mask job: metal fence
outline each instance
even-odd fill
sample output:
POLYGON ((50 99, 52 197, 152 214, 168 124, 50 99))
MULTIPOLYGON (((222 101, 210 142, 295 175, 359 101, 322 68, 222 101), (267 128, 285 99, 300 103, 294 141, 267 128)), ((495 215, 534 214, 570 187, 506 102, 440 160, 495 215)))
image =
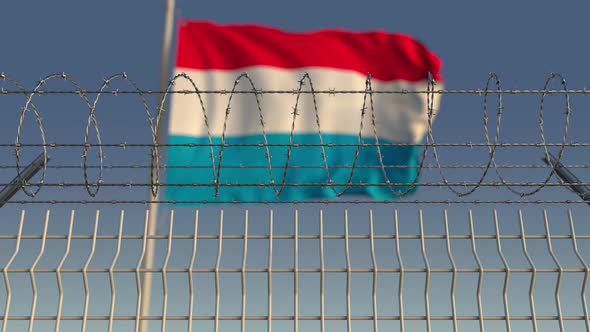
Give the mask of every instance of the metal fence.
POLYGON ((474 218, 471 211, 462 217, 449 217, 446 210, 437 218, 424 219, 422 210, 413 218, 400 218, 396 209, 386 218, 382 210, 378 219, 371 210, 364 216, 357 212, 352 223, 348 212, 331 214, 329 220, 321 209, 314 219, 309 212, 304 220, 298 211, 277 218, 271 209, 264 220, 261 212, 253 219, 247 211, 225 219, 223 211, 217 216, 200 217, 198 213, 190 220, 180 220, 171 212, 164 234, 147 237, 147 224, 127 219, 122 211, 118 222, 109 220, 113 233, 99 232, 101 219, 97 211, 92 232, 81 234, 73 231, 75 223, 90 222, 76 220, 72 211, 66 233, 51 234, 49 211, 44 219, 41 234, 28 234, 23 231, 27 219, 23 211, 15 233, 2 233, 3 261, 2 272, 5 285, 2 321, 3 331, 28 330, 102 330, 117 331, 138 329, 140 319, 150 321, 155 330, 316 330, 437 330, 582 330, 588 328, 587 286, 590 269, 587 262, 590 234, 577 232, 572 214, 553 220, 553 231, 545 211, 542 223, 527 227, 521 211, 501 229, 496 210, 490 218, 474 218), (153 273, 153 303, 148 315, 141 316, 141 273, 153 273), (157 241, 159 262, 150 268, 142 268, 148 238, 157 241), (145 232, 124 231, 125 225, 136 222, 145 232), (556 233, 564 221, 570 231, 556 233), (238 222, 243 230, 236 233, 238 222), (417 227, 413 232, 402 230, 417 227))
MULTIPOLYGON (((97 331, 181 330, 196 331, 358 331, 452 331, 465 330, 572 331, 590 330, 587 296, 590 249, 590 227, 586 221, 588 201, 563 189, 573 187, 556 176, 556 170, 540 161, 550 153, 582 179, 589 176, 587 116, 583 111, 573 116, 573 105, 585 109, 590 90, 568 88, 562 76, 552 73, 540 90, 502 89, 499 78, 492 73, 482 90, 438 90, 431 80, 426 91, 371 91, 370 77, 358 91, 314 90, 310 77, 304 77, 291 91, 262 91, 244 74, 227 91, 174 91, 174 81, 191 79, 181 74, 173 79, 166 91, 143 90, 125 74, 113 75, 98 90, 85 90, 66 74, 49 75, 29 90, 3 73, 0 77, 0 107, 5 115, 0 125, 0 171, 7 180, 23 169, 32 155, 52 156, 36 180, 22 184, 22 191, 0 210, 0 257, 4 286, 0 293, 1 331, 97 331), (195 94, 197 111, 208 112, 207 105, 197 102, 203 94, 224 94, 229 98, 240 95, 282 94, 290 102, 321 96, 357 95, 365 125, 375 126, 371 98, 375 94, 426 94, 429 101, 436 94, 445 96, 436 123, 429 108, 428 133, 421 149, 419 166, 377 164, 370 168, 417 167, 419 178, 410 183, 335 183, 310 184, 273 181, 255 186, 279 188, 309 185, 348 187, 405 185, 419 188, 415 195, 387 201, 371 201, 345 196, 335 200, 228 202, 184 208, 184 203, 205 204, 211 200, 175 201, 145 199, 171 185, 162 179, 167 169, 165 144, 156 141, 164 118, 166 99, 175 93, 195 94), (150 233, 145 203, 162 204, 157 233, 150 233), (145 274, 148 279, 151 300, 146 303, 145 274), (151 110, 156 98, 162 95, 164 102, 151 110), (137 108, 143 113, 123 112, 117 110, 137 108), (520 111, 508 113, 508 103, 520 111), (85 112, 72 112, 80 107, 79 99, 85 112), (471 112, 483 107, 483 115, 471 112), (148 254, 154 262, 145 265, 148 254), (521 115, 532 110, 536 115, 521 115)), ((356 170, 353 158, 345 165, 331 165, 324 157, 318 165, 273 165, 270 155, 265 166, 223 164, 220 155, 211 155, 211 166, 186 166, 214 174, 223 168, 256 168, 294 173, 301 167, 356 170)), ((180 185, 219 187, 233 185, 213 180, 209 183, 188 183, 180 185)), ((361 134, 353 149, 380 148, 379 144, 363 144, 361 134)), ((306 148, 292 142, 285 147, 291 150, 306 148)), ((223 143, 218 148, 240 148, 223 143)), ((285 110, 296 121, 292 108, 285 110)), ((589 185, 582 180, 574 186, 589 185)), ((321 148, 339 148, 328 144, 321 148)))

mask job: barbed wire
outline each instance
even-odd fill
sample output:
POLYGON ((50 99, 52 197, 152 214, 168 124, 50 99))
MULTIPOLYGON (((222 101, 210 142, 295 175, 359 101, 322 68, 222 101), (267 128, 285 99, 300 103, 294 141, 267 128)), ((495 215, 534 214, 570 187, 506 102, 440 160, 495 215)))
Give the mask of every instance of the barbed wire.
POLYGON ((188 200, 171 200, 163 199, 153 200, 123 199, 101 200, 97 199, 91 200, 86 200, 82 199, 74 200, 52 199, 54 200, 10 200, 6 204, 25 205, 37 204, 41 205, 45 204, 50 205, 62 204, 69 205, 73 204, 90 205, 108 205, 137 204, 141 205, 158 204, 183 205, 233 204, 285 205, 292 204, 292 205, 307 204, 332 205, 338 204, 351 205, 362 204, 389 205, 393 204, 414 205, 418 204, 439 205, 478 205, 482 204, 491 205, 526 205, 571 204, 590 204, 590 200, 544 199, 535 200, 487 199, 473 199, 469 200, 465 199, 418 199, 411 200, 407 199, 397 200, 378 200, 368 199, 364 200, 354 199, 342 200, 324 199, 294 200, 220 200, 214 199, 188 200))
MULTIPOLYGON (((364 186, 386 187, 397 197, 402 198, 418 186, 446 187, 458 198, 471 195, 480 187, 503 187, 521 198, 532 196, 546 187, 565 186, 563 182, 549 183, 555 172, 554 168, 541 165, 528 165, 529 168, 547 168, 547 174, 541 182, 509 182, 499 170, 509 168, 526 168, 525 165, 498 165, 495 158, 499 148, 530 147, 542 148, 546 157, 550 157, 548 147, 558 148, 556 160, 561 161, 566 148, 590 147, 590 143, 568 141, 571 119, 570 94, 586 95, 590 93, 587 89, 568 89, 566 81, 560 74, 552 73, 546 80, 542 89, 502 89, 499 77, 495 73, 490 74, 483 89, 470 89, 454 90, 436 89, 436 83, 430 75, 425 90, 411 90, 385 91, 373 90, 371 74, 366 75, 365 90, 339 90, 333 89, 315 90, 312 78, 307 72, 298 82, 297 88, 290 90, 266 90, 258 89, 253 79, 246 73, 238 75, 231 90, 199 90, 197 83, 189 75, 182 73, 173 77, 164 91, 144 90, 124 73, 115 74, 105 79, 98 90, 85 90, 66 73, 51 74, 38 81, 32 90, 27 90, 20 82, 0 72, 0 81, 12 88, 0 87, 0 95, 24 95, 26 100, 20 114, 15 144, 0 143, 0 147, 14 148, 15 166, 11 167, 0 165, 4 169, 14 168, 19 173, 22 168, 22 147, 41 147, 46 163, 49 149, 63 147, 82 147, 82 162, 83 182, 45 183, 47 169, 72 168, 77 166, 60 165, 44 166, 39 181, 22 183, 21 188, 29 197, 35 197, 43 186, 84 187, 91 198, 96 196, 101 187, 149 187, 155 196, 161 186, 201 186, 214 188, 213 198, 218 198, 220 187, 229 186, 247 186, 270 187, 278 199, 286 186, 328 186, 337 198, 344 195, 350 188, 364 186), (380 136, 377 129, 373 96, 379 94, 426 94, 427 130, 424 142, 420 144, 380 142, 380 136), (477 95, 483 97, 483 122, 485 142, 438 143, 433 130, 434 106, 434 95, 463 94, 477 95), (102 95, 128 94, 139 96, 150 130, 150 143, 103 143, 96 110, 102 95), (35 97, 48 94, 78 95, 89 110, 85 128, 83 143, 48 143, 41 115, 34 101, 35 97), (207 133, 208 144, 161 144, 157 142, 159 124, 163 117, 168 96, 174 94, 187 94, 197 96, 197 101, 207 133), (356 144, 336 144, 324 142, 318 103, 315 96, 321 94, 333 95, 354 94, 362 95, 359 127, 356 144), (500 142, 503 111, 503 96, 513 94, 540 94, 538 122, 540 131, 540 142, 514 143, 500 142), (239 94, 253 94, 256 102, 260 131, 264 142, 253 144, 240 144, 226 143, 226 134, 233 96, 239 94), (260 96, 266 94, 282 94, 295 96, 288 143, 277 144, 269 141, 260 96), (160 155, 163 147, 208 147, 211 166, 174 166, 162 164, 160 155), (299 104, 301 95, 311 95, 319 143, 313 144, 295 143, 294 136, 296 119, 301 115, 299 104), (562 135, 559 143, 548 143, 545 136, 545 104, 547 95, 563 95, 565 110, 562 135), (108 147, 130 148, 141 147, 150 149, 150 165, 138 165, 122 166, 104 164, 104 150, 108 147), (439 147, 486 148, 488 159, 480 165, 444 165, 440 160, 439 147), (201 96, 207 94, 219 94, 228 96, 220 143, 213 143, 206 107, 201 96), (182 168, 211 169, 211 183, 168 184, 160 181, 160 171, 169 168, 182 168), (258 147, 264 149, 266 165, 224 165, 224 149, 232 147, 258 147), (221 183, 223 168, 267 168, 269 179, 268 183, 245 184, 221 183), (103 170, 116 168, 150 168, 150 181, 143 183, 105 183, 103 170), (382 147, 411 146, 421 148, 417 165, 385 165, 382 147), (287 170, 298 168, 319 168, 325 170, 326 183, 287 183, 287 170), (293 149, 301 147, 320 147, 321 165, 290 165, 293 149), (348 165, 329 165, 326 148, 355 147, 354 156, 348 165), (483 170, 477 181, 466 182, 451 182, 444 170, 452 168, 470 168, 483 170), (21 143, 25 116, 32 111, 41 136, 41 143, 21 143), (380 168, 384 181, 380 183, 353 183, 354 171, 362 168, 380 168), (411 168, 416 170, 414 178, 407 182, 400 183, 390 180, 386 171, 391 168, 411 168), (358 158, 361 148, 376 147, 378 165, 358 165, 358 158), (424 169, 438 169, 442 182, 418 183, 424 169), (272 156, 269 147, 286 147, 284 165, 279 165, 271 162, 272 156), (335 183, 331 169, 350 169, 346 182, 335 183), (495 99, 496 126, 489 129, 489 99, 492 95, 495 99), (153 111, 148 105, 146 95, 163 94, 162 102, 153 111), (71 90, 52 90, 45 88, 52 81, 61 81, 72 86, 71 90), (370 126, 375 144, 363 143, 363 128, 370 126), (98 148, 98 165, 88 165, 89 149, 98 148), (175 83, 185 80, 193 90, 174 90, 175 83), (127 90, 109 88, 116 80, 127 84, 132 88, 127 90), (499 180, 494 182, 485 181, 492 168, 499 180), (98 169, 95 181, 90 180, 89 169, 98 169), (425 164, 430 150, 435 165, 425 164), (90 143, 90 131, 96 135, 97 143, 90 143), (554 81, 561 85, 561 89, 549 89, 554 81), (241 82, 245 82, 250 89, 237 89, 241 82), (282 175, 275 181, 276 170, 282 175), (531 187, 524 191, 516 188, 531 187)), ((575 168, 590 168, 586 164, 575 168)))
POLYGON ((361 143, 359 144, 347 143, 267 143, 176 143, 169 144, 163 143, 158 144, 140 143, 102 143, 98 144, 68 143, 21 143, 17 144, 11 143, 0 143, 0 147, 48 147, 52 148, 65 147, 104 147, 133 148, 148 147, 152 148, 167 147, 258 147, 262 148, 267 147, 330 147, 419 147, 423 148, 444 147, 476 148, 483 147, 509 148, 526 147, 565 147, 569 148, 584 147, 590 147, 590 143, 577 143, 575 142, 562 144, 562 143, 504 143, 492 144, 468 142, 466 143, 428 143, 424 144, 416 143, 361 143))
MULTIPOLYGON (((162 183, 154 184, 147 182, 121 182, 115 183, 88 184, 90 186, 119 187, 149 187, 153 186, 164 187, 272 187, 274 183, 262 183, 258 182, 244 183, 189 183, 162 183)), ((549 187, 563 187, 563 184, 559 183, 529 182, 499 182, 434 182, 418 183, 414 185, 417 187, 462 187, 479 185, 482 187, 501 187, 507 185, 518 187, 536 187, 542 185, 549 187)), ((283 184, 286 187, 338 187, 344 186, 350 182, 342 182, 325 183, 321 182, 316 183, 312 182, 307 183, 303 182, 291 183, 287 182, 283 184)), ((399 186, 404 186, 411 185, 412 182, 371 183, 356 182, 351 182, 351 186, 356 187, 385 187, 390 185, 399 186)), ((61 182, 52 183, 48 182, 40 183, 30 182, 29 185, 45 186, 50 187, 86 187, 87 183, 61 182)), ((569 184, 576 186, 582 185, 586 186, 590 185, 590 182, 575 182, 569 184)), ((11 184, 9 183, 0 183, 0 186, 11 184)))
MULTIPOLYGON (((422 169, 436 169, 440 168, 457 169, 480 169, 488 167, 486 165, 424 165, 422 169)), ((519 165, 497 165, 496 168, 514 169, 532 169, 538 168, 545 169, 549 167, 546 165, 526 164, 519 165)), ((102 165, 103 169, 149 169, 149 165, 134 164, 126 165, 102 165)), ((161 169, 208 169, 208 166, 200 165, 162 165, 161 169)), ((266 166, 246 165, 225 165, 224 168, 251 169, 266 169, 266 166)), ((47 169, 81 169, 81 165, 48 165, 47 169)), ((322 166, 314 165, 289 165, 288 169, 313 169, 324 168, 322 166)), ((410 169, 417 168, 420 166, 408 165, 385 165, 384 168, 391 168, 410 169)), ((570 168, 589 169, 590 165, 566 165, 563 167, 570 168)), ((366 168, 370 169, 375 168, 379 168, 382 166, 372 165, 359 165, 355 167, 361 169, 366 168)), ((330 168, 339 169, 337 168, 348 169, 353 167, 350 165, 331 165, 330 168)), ((16 169, 15 165, 0 165, 0 169, 16 169)), ((98 165, 87 165, 87 169, 97 169, 102 167, 98 165)), ((274 168, 282 168, 282 165, 275 165, 274 168)))
MULTIPOLYGON (((424 94, 428 93, 444 95, 447 94, 468 94, 472 95, 497 94, 545 94, 549 95, 554 94, 590 94, 590 89, 574 89, 568 90, 550 89, 546 90, 524 89, 506 89, 496 90, 474 89, 437 89, 431 92, 424 90, 373 90, 369 92, 372 94, 424 94)), ((38 95, 49 94, 69 94, 73 95, 86 94, 109 94, 113 95, 124 94, 136 94, 141 93, 145 95, 177 94, 186 95, 197 94, 197 92, 190 90, 172 90, 168 91, 148 90, 124 90, 118 89, 110 90, 106 89, 102 91, 96 90, 36 90, 9 90, 0 88, 0 94, 23 95, 34 93, 38 95)), ((365 94, 366 90, 339 90, 335 89, 325 90, 304 91, 292 90, 236 90, 232 92, 235 94, 289 94, 293 95, 302 94, 326 94, 330 95, 343 94, 365 94)), ((198 94, 206 94, 229 95, 232 91, 223 89, 221 90, 200 90, 198 94)))

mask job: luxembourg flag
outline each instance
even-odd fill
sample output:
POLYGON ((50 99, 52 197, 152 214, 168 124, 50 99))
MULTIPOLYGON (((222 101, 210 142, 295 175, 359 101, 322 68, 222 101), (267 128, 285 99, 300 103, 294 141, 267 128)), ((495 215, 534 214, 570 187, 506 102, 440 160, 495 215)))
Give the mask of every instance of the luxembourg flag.
MULTIPOLYGON (((370 32, 351 32, 340 30, 324 30, 300 33, 287 32, 258 25, 221 25, 199 21, 181 21, 179 26, 175 71, 174 91, 199 91, 204 93, 174 93, 171 98, 167 179, 166 199, 179 202, 278 201, 296 201, 335 198, 343 194, 361 195, 380 200, 397 199, 403 192, 412 192, 421 153, 421 145, 428 128, 428 98, 426 93, 383 93, 365 94, 369 74, 371 91, 427 91, 429 72, 441 87, 440 59, 419 42, 409 36, 378 31, 370 32), (255 89, 262 93, 251 93, 255 89)), ((438 94, 434 94, 433 105, 435 115, 438 108, 438 94)))

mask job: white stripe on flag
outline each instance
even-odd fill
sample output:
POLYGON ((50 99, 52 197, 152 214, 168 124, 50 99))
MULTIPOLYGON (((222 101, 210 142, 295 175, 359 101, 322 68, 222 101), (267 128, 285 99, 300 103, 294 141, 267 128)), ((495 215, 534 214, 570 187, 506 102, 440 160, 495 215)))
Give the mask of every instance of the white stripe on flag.
MULTIPOLYGON (((237 77, 246 71, 259 90, 297 90, 301 79, 307 72, 310 76, 315 90, 348 90, 365 91, 366 76, 354 71, 328 68, 308 67, 310 68, 286 69, 264 66, 259 66, 233 70, 198 70, 187 68, 175 68, 175 74, 184 72, 192 78, 200 90, 231 90, 237 77)), ((377 133, 380 138, 399 143, 420 143, 426 133, 428 124, 427 94, 373 94, 377 133)), ((323 133, 357 135, 361 125, 361 109, 363 105, 363 93, 355 94, 315 94, 318 110, 320 127, 323 133)), ((169 130, 171 135, 197 136, 207 136, 207 130, 198 97, 194 94, 175 94, 171 102, 169 130)), ((227 123, 226 136, 231 137, 258 134, 262 133, 258 108, 254 94, 235 94, 233 98, 227 123)), ((296 100, 296 94, 265 94, 259 96, 260 105, 264 119, 266 133, 290 133, 293 119, 293 110, 296 100)), ((230 94, 201 94, 208 118, 209 132, 212 136, 221 136, 230 94)), ((317 133, 318 129, 314 107, 313 98, 310 94, 302 94, 299 101, 297 118, 295 124, 295 134, 317 133)), ((411 82, 402 80, 386 82, 372 79, 372 89, 376 91, 427 91, 427 81, 411 82)), ((366 109, 362 133, 362 137, 374 137, 369 100, 367 96, 366 109)), ((192 86, 187 80, 179 79, 174 86, 174 91, 193 90, 192 86)), ((252 90, 248 82, 245 78, 238 86, 236 90, 252 90)), ((434 93, 434 113, 438 109, 439 95, 434 93)), ((310 84, 306 81, 302 91, 310 91, 310 84)))

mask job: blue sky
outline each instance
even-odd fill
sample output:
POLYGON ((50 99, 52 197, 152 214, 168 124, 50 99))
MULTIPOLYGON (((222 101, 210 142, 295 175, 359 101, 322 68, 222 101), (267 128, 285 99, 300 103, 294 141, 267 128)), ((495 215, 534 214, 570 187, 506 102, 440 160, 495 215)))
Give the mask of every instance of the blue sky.
MULTIPOLYGON (((584 89, 587 83, 588 72, 587 59, 590 48, 585 45, 584 16, 589 5, 582 2, 565 6, 550 2, 522 2, 500 1, 478 4, 467 1, 444 3, 366 1, 362 3, 300 1, 288 4, 269 1, 255 1, 228 3, 204 3, 178 0, 176 16, 230 23, 250 22, 270 25, 289 30, 300 31, 331 27, 359 30, 380 29, 407 33, 419 39, 442 58, 444 78, 448 89, 482 89, 490 72, 498 73, 503 88, 524 89, 541 89, 551 71, 561 73, 566 79, 570 88, 584 89)), ((4 17, 0 25, 3 32, 3 46, 0 58, 1 70, 31 89, 42 76, 65 71, 85 89, 97 89, 105 77, 124 71, 144 89, 157 89, 164 7, 164 1, 107 1, 97 3, 83 3, 72 1, 41 2, 37 3, 11 2, 3 7, 4 17)), ((439 142, 483 142, 482 96, 450 95, 443 98, 440 115, 435 124, 435 136, 439 142)), ((141 105, 136 97, 104 97, 97 109, 103 142, 144 141, 150 137, 141 105)), ((40 107, 48 142, 81 142, 88 112, 78 99, 53 97, 34 100, 40 107)), ((504 112, 501 142, 539 142, 539 96, 504 96, 504 112)), ((545 111, 546 135, 548 142, 559 143, 563 132, 563 96, 548 97, 545 111)), ((470 151, 440 148, 442 164, 486 163, 487 153, 483 148, 470 151)), ((571 96, 573 115, 569 139, 579 141, 585 139, 586 101, 585 96, 571 96)), ((542 149, 504 149, 497 156, 498 163, 522 164, 538 163, 542 149)), ((0 125, 3 142, 14 142, 18 111, 6 116, 0 125)), ((31 143, 39 139, 33 115, 27 115, 24 125, 24 140, 30 139, 31 143)), ((451 180, 477 180, 481 171, 451 173, 451 180)), ((572 150, 566 163, 583 163, 582 155, 572 150)), ((490 129, 495 125, 495 99, 490 98, 490 129)), ((537 176, 527 181, 542 182, 546 173, 543 169, 537 176)), ((72 88, 55 81, 48 88, 72 88)), ((509 180, 517 181, 530 174, 519 173, 509 180)), ((5 108, 23 107, 21 99, 5 108)), ((54 164, 63 161, 54 153, 54 164)), ((559 81, 549 87, 560 88, 559 81)), ((153 99, 149 99, 149 107, 154 108, 153 99)), ((75 163, 81 162, 78 151, 75 163)), ((129 88, 122 83, 118 88, 129 88)))
MULTIPOLYGON (((351 2, 300 1, 288 5, 271 1, 256 1, 225 3, 209 2, 205 3, 179 0, 176 7, 178 16, 232 23, 241 22, 263 23, 291 30, 305 30, 329 27, 338 27, 359 30, 382 29, 409 33, 421 40, 442 57, 445 63, 444 72, 450 86, 479 86, 489 71, 496 71, 512 84, 527 85, 539 84, 551 70, 561 72, 574 84, 583 84, 588 71, 583 66, 589 50, 583 46, 585 14, 588 5, 581 1, 569 3, 565 6, 550 1, 526 2, 499 1, 477 4, 470 1, 403 3, 380 1, 351 2)), ((34 80, 44 73, 62 70, 89 80, 101 78, 118 70, 125 70, 147 86, 156 84, 157 77, 152 77, 148 68, 158 66, 164 1, 106 1, 98 3, 84 3, 72 1, 39 2, 35 3, 11 2, 4 5, 2 62, 5 72, 16 74, 24 80, 34 80)))

